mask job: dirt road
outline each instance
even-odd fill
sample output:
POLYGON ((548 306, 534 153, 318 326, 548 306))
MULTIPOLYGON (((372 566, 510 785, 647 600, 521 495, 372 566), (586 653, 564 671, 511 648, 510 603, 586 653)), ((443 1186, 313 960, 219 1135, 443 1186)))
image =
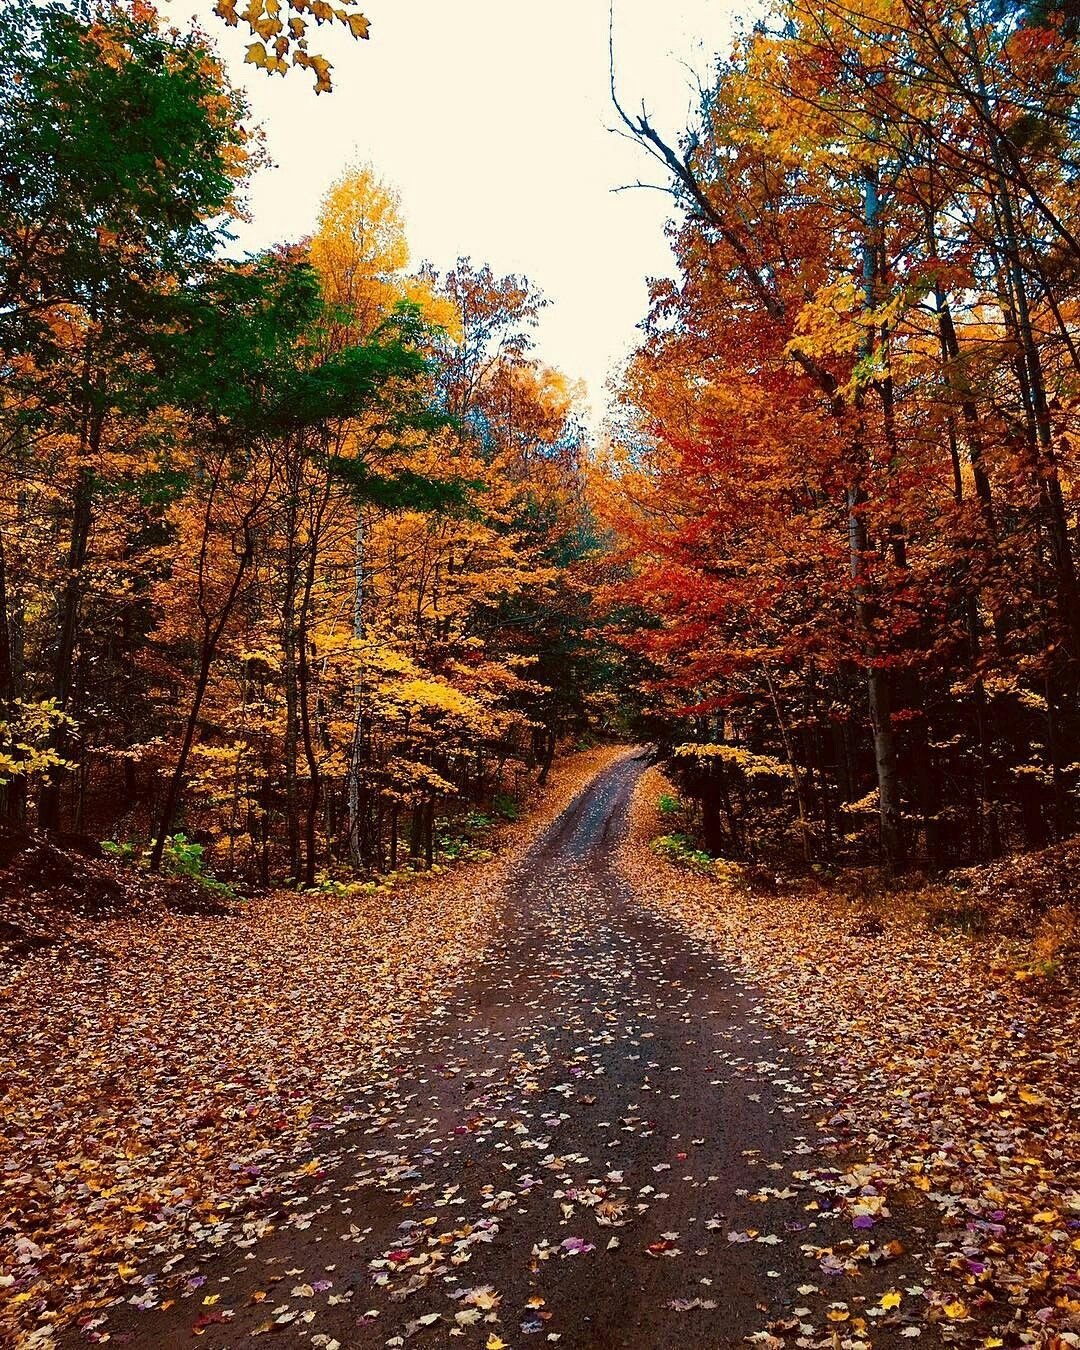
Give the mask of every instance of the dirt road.
POLYGON ((723 1347, 745 1344, 820 1346, 910 1345, 917 1332, 903 1309, 917 1302, 928 1237, 918 1212, 853 1221, 845 1172, 858 1162, 842 1144, 842 1122, 820 1129, 821 1105, 795 1047, 769 1024, 752 996, 684 933, 640 909, 614 862, 640 760, 629 757, 600 775, 536 844, 506 891, 506 923, 449 1003, 386 1051, 377 1074, 356 1086, 346 1119, 324 1132, 306 1176, 288 1186, 273 1215, 253 1216, 245 1246, 185 1254, 162 1279, 159 1308, 116 1308, 107 1321, 112 1343, 151 1348, 249 1345, 252 1339, 320 1347, 437 1346, 602 1348, 723 1347), (856 1269, 849 1254, 868 1245, 856 1269))

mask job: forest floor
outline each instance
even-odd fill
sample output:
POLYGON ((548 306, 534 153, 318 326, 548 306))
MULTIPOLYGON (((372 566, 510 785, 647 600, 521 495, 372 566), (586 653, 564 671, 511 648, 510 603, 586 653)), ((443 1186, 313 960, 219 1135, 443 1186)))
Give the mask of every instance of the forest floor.
POLYGON ((323 1104, 338 1105, 346 1086, 393 1053, 402 1028, 436 1006, 488 942, 498 915, 502 882, 540 832, 620 749, 604 747, 569 756, 557 763, 550 785, 524 821, 502 830, 496 860, 362 897, 275 892, 238 907, 199 897, 196 883, 156 883, 134 868, 33 848, 18 854, 0 878, 0 1339, 41 1325, 35 1344, 49 1345, 51 1328, 95 1316, 118 1294, 128 1297, 152 1268, 189 1243, 229 1243, 271 1185, 264 1175, 302 1165, 311 1140, 324 1129, 323 1104))
POLYGON ((568 760, 539 810, 490 864, 462 867, 412 890, 362 899, 271 895, 237 916, 150 915, 78 921, 68 938, 22 958, 0 998, 0 1039, 17 1050, 5 1072, 1 1232, 11 1236, 4 1317, 14 1344, 27 1348, 105 1342, 157 1350, 192 1343, 223 1350, 261 1337, 328 1350, 384 1346, 568 1347, 827 1347, 1080 1345, 1080 1221, 1077 1006, 1064 982, 1018 981, 1015 945, 931 930, 904 913, 867 917, 828 897, 756 896, 673 868, 650 851, 662 779, 631 752, 608 749, 568 760))
MULTIPOLYGON (((765 895, 758 889, 705 879, 658 858, 649 845, 660 830, 657 802, 674 790, 657 769, 649 769, 636 789, 623 868, 640 901, 707 945, 737 978, 759 994, 767 1018, 796 1038, 833 1114, 821 1122, 860 1149, 863 1181, 881 1196, 922 1196, 936 1234, 928 1286, 929 1316, 960 1342, 987 1346, 1080 1345, 1080 1002, 1075 965, 1053 969, 1034 911, 1070 894, 1075 903, 1076 848, 968 870, 959 891, 947 883, 852 893, 850 880, 838 888, 800 884, 765 895), (971 917, 980 909, 1008 918, 1024 936, 976 935, 928 920, 971 917)), ((832 1255, 851 1272, 863 1258, 850 1249, 832 1255)), ((821 1268, 834 1271, 836 1262, 825 1254, 821 1268)), ((1059 928, 1068 929, 1068 916, 1056 915, 1059 928)))

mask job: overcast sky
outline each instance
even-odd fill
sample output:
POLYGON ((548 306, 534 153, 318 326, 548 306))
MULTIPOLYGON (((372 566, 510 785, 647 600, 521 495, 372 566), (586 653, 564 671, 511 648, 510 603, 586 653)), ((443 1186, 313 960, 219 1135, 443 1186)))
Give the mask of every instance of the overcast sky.
MULTIPOLYGON (((414 263, 428 259, 444 270, 461 254, 528 277, 550 297, 537 344, 544 359, 588 383, 595 422, 603 410, 605 377, 631 346, 647 305, 646 277, 670 272, 673 264, 663 231, 671 200, 656 191, 612 192, 613 188, 651 173, 642 151, 608 131, 614 120, 608 93, 607 0, 370 0, 362 6, 373 26, 370 42, 333 41, 324 27, 310 43, 334 62, 335 91, 316 97, 307 72, 274 78, 241 64, 245 38, 206 16, 210 0, 170 0, 168 11, 177 20, 196 13, 218 41, 235 80, 247 89, 276 167, 260 173, 251 193, 253 220, 240 237, 251 248, 310 232, 324 190, 349 162, 369 160, 401 193, 414 263)), ((616 56, 620 93, 631 107, 645 98, 659 125, 673 133, 685 123, 693 96, 693 71, 707 71, 713 53, 730 48, 733 0, 615 0, 616 56)))

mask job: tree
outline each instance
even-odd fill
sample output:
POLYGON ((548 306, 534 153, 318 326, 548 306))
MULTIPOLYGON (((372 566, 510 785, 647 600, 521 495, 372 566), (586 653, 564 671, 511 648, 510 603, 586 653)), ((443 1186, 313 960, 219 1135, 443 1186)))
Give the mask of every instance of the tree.
POLYGON ((245 60, 271 74, 286 75, 291 68, 308 69, 315 75, 315 93, 331 92, 330 63, 323 55, 309 51, 309 32, 313 26, 340 24, 354 39, 369 39, 371 23, 353 3, 332 4, 327 0, 250 0, 240 9, 240 0, 216 0, 213 12, 231 27, 244 26, 254 40, 247 48, 245 60))
MULTIPOLYGON (((682 210, 675 239, 683 279, 655 288, 651 329, 626 383, 629 443, 613 466, 609 510, 633 549, 637 567, 623 593, 655 620, 628 639, 654 659, 653 698, 691 742, 773 752, 787 767, 800 851, 828 857, 860 840, 873 811, 885 860, 894 868, 912 851, 932 861, 999 850, 1011 829, 1033 845, 1075 827, 1076 554, 1069 528, 1076 364, 1074 239, 1075 41, 1062 26, 991 6, 834 5, 827 0, 784 0, 718 69, 698 123, 678 144, 661 136, 645 112, 622 121, 661 166, 682 210), (861 666, 870 715, 851 681, 861 666), (874 782, 866 782, 866 737, 873 750, 874 782)), ((778 799, 739 807, 782 818, 778 799)), ((712 791, 723 775, 713 770, 694 781, 712 791)))
POLYGON ((366 342, 337 347, 321 341, 326 312, 317 275, 303 259, 286 256, 227 270, 191 298, 187 324, 173 335, 164 356, 175 373, 171 396, 192 417, 198 456, 194 477, 203 498, 193 588, 199 617, 198 666, 191 703, 150 857, 152 870, 160 866, 166 838, 174 819, 213 662, 255 560, 257 534, 276 520, 282 543, 278 577, 286 716, 284 764, 287 788, 290 873, 314 883, 320 778, 311 727, 308 653, 312 598, 320 538, 332 498, 335 462, 348 427, 363 417, 388 411, 383 391, 394 388, 394 419, 405 420, 405 392, 425 378, 427 366, 419 344, 422 331, 407 311, 381 326, 366 342), (305 836, 306 856, 302 867, 295 763, 301 736, 311 784, 305 836), (224 528, 227 550, 213 543, 224 528))
MULTIPOLYGON (((64 759, 95 512, 103 490, 129 473, 131 458, 124 428, 129 418, 143 415, 156 399, 146 353, 154 336, 172 323, 175 287, 205 268, 224 237, 225 220, 247 164, 247 137, 239 122, 242 108, 206 47, 194 37, 160 33, 152 10, 110 10, 92 24, 81 23, 56 4, 7 12, 0 35, 5 87, 12 92, 0 116, 0 158, 6 185, 0 204, 0 335, 16 397, 6 402, 6 445, 16 454, 15 474, 24 471, 27 443, 47 427, 64 448, 62 467, 71 495, 57 503, 56 534, 63 541, 48 693, 58 713, 52 750, 64 759)), ((59 781, 53 774, 42 789, 38 820, 49 829, 59 822, 59 781)), ((11 615, 0 615, 10 647, 11 615)))

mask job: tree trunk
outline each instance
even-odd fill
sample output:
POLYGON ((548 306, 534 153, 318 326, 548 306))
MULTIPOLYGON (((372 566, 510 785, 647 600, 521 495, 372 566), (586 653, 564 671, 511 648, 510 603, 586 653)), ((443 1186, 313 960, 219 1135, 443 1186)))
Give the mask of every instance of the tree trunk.
POLYGON ((216 622, 212 624, 204 618, 204 624, 199 666, 191 706, 186 720, 184 734, 159 818, 157 834, 151 850, 149 868, 152 873, 160 870, 165 841, 175 819, 181 796, 186 768, 210 674, 219 643, 239 596, 241 586, 254 552, 254 536, 253 529, 254 507, 246 513, 243 523, 244 548, 237 562, 237 568, 216 622))
POLYGON ((1005 141, 992 114, 992 101, 979 54, 970 14, 963 14, 977 86, 977 104, 986 127, 997 192, 994 204, 1000 224, 1008 284, 1033 430, 1037 459, 1036 470, 1041 510, 1048 537, 1062 620, 1073 658, 1080 659, 1080 609, 1078 605, 1076 572, 1070 546, 1063 500, 1055 462, 1051 420, 1041 359, 1033 329, 1027 283, 1003 147, 1005 141))
MULTIPOLYGON (((73 510, 67 564, 67 574, 60 606, 60 625, 53 673, 53 697, 60 712, 67 712, 73 683, 73 664, 77 637, 82 588, 82 569, 86 559, 92 516, 92 480, 90 470, 82 467, 78 473, 73 500, 73 510)), ((59 826, 60 804, 60 777, 64 770, 53 770, 43 785, 39 796, 38 825, 46 832, 55 832, 59 826)), ((67 745, 67 737, 62 727, 53 734, 53 747, 62 755, 67 745)))
POLYGON ((160 870, 165 842, 172 827, 179 804, 188 760, 193 743, 203 700, 207 689, 216 642, 204 638, 198 674, 180 748, 160 814, 157 835, 152 847, 149 862, 149 870, 155 873, 160 870))
MULTIPOLYGON (((886 866, 891 871, 901 868, 904 862, 901 801, 902 795, 895 732, 892 722, 893 703, 890 677, 877 652, 873 628, 873 610, 865 580, 865 564, 869 543, 863 511, 864 494, 854 487, 848 492, 850 565, 857 596, 857 607, 868 655, 867 686, 879 799, 880 840, 886 866)), ((864 172, 864 196, 865 226, 863 249, 865 301, 868 310, 875 308, 880 229, 880 205, 875 171, 868 169, 864 172)))
POLYGON ((317 852, 317 826, 322 794, 322 777, 315 744, 310 705, 310 684, 309 633, 321 527, 329 497, 330 481, 327 477, 322 490, 321 499, 313 510, 299 619, 298 648, 298 666, 301 734, 310 782, 310 788, 305 827, 305 854, 303 872, 304 885, 312 888, 315 883, 317 852))
POLYGON ((362 866, 360 785, 363 767, 363 644, 365 637, 365 542, 363 507, 357 502, 353 567, 354 575, 353 638, 355 646, 356 672, 353 685, 353 736, 348 771, 348 833, 349 853, 353 866, 358 869, 362 866))
MULTIPOLYGON (((0 722, 12 719, 15 713, 16 699, 15 674, 8 603, 7 571, 3 532, 0 528, 0 722)), ((21 823, 23 796, 18 790, 22 783, 22 777, 15 777, 0 786, 0 818, 11 823, 21 823)))
POLYGON ((285 702, 285 727, 283 747, 289 877, 293 884, 300 884, 300 830, 297 777, 297 756, 299 737, 296 613, 296 602, 298 585, 297 524, 297 485, 291 482, 287 488, 287 506, 284 525, 286 539, 282 609, 283 690, 285 702))
POLYGON ((538 785, 542 787, 546 785, 554 761, 557 745, 557 735, 554 725, 546 728, 546 732, 544 748, 544 754, 541 771, 537 780, 538 785))

